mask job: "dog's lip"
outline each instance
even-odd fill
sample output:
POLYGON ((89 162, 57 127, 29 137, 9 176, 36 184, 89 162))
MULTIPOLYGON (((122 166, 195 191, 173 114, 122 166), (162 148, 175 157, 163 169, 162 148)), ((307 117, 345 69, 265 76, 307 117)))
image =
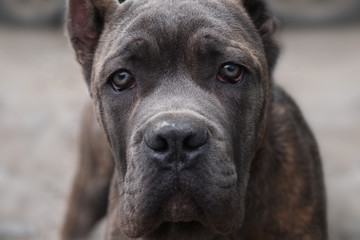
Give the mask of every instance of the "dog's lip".
POLYGON ((164 204, 163 205, 162 211, 164 218, 165 221, 170 222, 176 223, 179 222, 190 222, 195 221, 199 219, 199 216, 200 210, 195 201, 189 196, 183 193, 175 193, 165 200, 164 204))

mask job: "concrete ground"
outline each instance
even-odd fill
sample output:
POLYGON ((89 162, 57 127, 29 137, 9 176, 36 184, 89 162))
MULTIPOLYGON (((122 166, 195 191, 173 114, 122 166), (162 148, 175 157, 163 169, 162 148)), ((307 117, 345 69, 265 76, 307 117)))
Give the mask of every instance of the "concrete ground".
MULTIPOLYGON (((77 158, 77 143, 80 116, 84 105, 88 98, 86 87, 83 82, 79 66, 75 62, 72 52, 62 32, 37 32, 0 29, 0 240, 24 239, 33 240, 47 240, 58 239, 59 226, 64 213, 66 200, 75 170, 77 158)), ((275 74, 277 81, 291 93, 302 109, 319 142, 323 159, 327 186, 330 232, 333 240, 360 240, 360 70, 360 26, 327 30, 323 29, 285 31, 279 37, 283 47, 283 52, 275 74)))

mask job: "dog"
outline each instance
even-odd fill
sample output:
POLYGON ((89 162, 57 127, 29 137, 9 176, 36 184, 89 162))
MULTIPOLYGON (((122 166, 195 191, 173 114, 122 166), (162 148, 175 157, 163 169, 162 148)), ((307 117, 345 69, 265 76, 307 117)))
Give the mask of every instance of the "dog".
POLYGON ((100 218, 107 217, 105 239, 112 240, 138 239, 177 240, 233 239, 248 240, 327 240, 326 205, 321 161, 315 139, 295 102, 273 81, 272 74, 279 52, 274 36, 276 25, 263 0, 68 0, 68 33, 88 86, 92 102, 85 111, 81 139, 81 157, 62 231, 62 239, 84 239, 100 218))

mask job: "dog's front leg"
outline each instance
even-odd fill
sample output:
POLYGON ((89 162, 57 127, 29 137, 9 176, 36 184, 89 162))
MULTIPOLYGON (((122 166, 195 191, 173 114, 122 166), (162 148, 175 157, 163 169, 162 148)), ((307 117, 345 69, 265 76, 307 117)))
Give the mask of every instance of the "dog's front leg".
POLYGON ((106 140, 98 126, 91 106, 88 106, 85 113, 82 124, 81 141, 80 139, 81 148, 79 165, 68 204, 67 212, 61 233, 63 240, 78 239, 85 239, 88 234, 97 221, 106 215, 110 182, 113 174, 113 161, 111 153, 107 145, 106 140))

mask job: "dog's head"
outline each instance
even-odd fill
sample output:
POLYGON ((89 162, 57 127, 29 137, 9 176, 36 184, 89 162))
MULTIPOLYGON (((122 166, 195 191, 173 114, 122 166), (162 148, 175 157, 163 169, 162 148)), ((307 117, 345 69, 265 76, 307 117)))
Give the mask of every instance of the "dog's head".
POLYGON ((270 77, 277 53, 277 49, 271 37, 274 27, 272 19, 267 12, 263 2, 259 0, 128 0, 121 3, 115 0, 70 0, 68 28, 70 37, 90 90, 99 121, 107 136, 115 159, 119 185, 120 205, 120 229, 126 236, 137 237, 150 233, 164 224, 186 222, 199 224, 217 233, 226 234, 240 229, 244 215, 244 202, 252 159, 261 144, 266 126, 266 117, 271 94, 271 82, 270 77))

